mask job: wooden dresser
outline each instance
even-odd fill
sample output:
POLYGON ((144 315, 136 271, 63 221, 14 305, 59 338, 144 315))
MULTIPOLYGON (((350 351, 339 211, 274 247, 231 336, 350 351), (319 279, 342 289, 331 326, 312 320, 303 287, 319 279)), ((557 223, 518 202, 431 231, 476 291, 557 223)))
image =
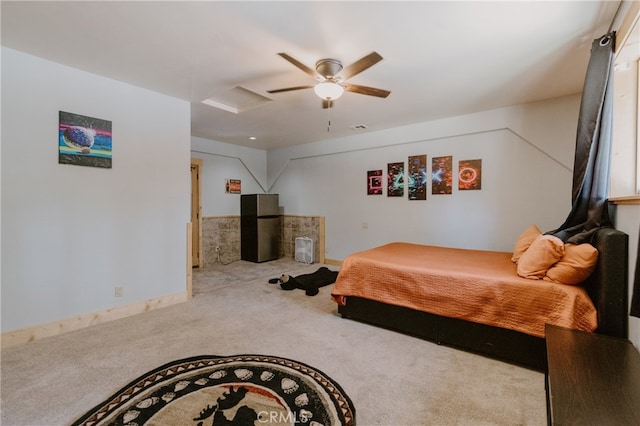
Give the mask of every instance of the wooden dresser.
POLYGON ((614 425, 640 425, 640 353, 628 340, 547 325, 546 330, 547 359, 548 365, 546 381, 548 424, 557 425, 595 425, 599 426, 614 425))

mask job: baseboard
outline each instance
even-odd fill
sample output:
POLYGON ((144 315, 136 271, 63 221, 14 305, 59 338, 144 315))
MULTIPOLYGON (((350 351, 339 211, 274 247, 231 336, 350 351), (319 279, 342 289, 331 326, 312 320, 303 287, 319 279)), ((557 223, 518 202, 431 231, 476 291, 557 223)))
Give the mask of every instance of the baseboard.
POLYGON ((323 263, 328 265, 341 266, 342 266, 343 261, 339 260, 325 258, 324 262, 323 263))
POLYGON ((97 312, 85 314, 75 317, 23 329, 2 333, 0 343, 1 347, 8 347, 26 343, 47 337, 59 335, 67 332, 110 321, 123 318, 180 303, 187 301, 187 292, 172 294, 124 306, 120 306, 97 312))

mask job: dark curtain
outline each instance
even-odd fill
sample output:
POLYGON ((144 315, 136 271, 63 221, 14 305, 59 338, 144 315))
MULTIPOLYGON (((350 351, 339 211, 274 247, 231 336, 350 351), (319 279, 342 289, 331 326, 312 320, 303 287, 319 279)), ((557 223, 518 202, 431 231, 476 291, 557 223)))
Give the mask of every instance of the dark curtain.
POLYGON ((633 294, 631 304, 630 315, 640 318, 640 231, 639 233, 639 242, 637 252, 637 256, 635 270, 635 277, 634 281, 633 294))
POLYGON ((612 130, 613 82, 613 65, 615 38, 615 32, 611 32, 593 41, 583 91, 578 124, 574 163, 572 197, 572 208, 564 223, 558 228, 547 233, 557 236, 565 242, 577 244, 591 241, 592 234, 600 227, 611 226, 608 211, 608 194, 612 130))

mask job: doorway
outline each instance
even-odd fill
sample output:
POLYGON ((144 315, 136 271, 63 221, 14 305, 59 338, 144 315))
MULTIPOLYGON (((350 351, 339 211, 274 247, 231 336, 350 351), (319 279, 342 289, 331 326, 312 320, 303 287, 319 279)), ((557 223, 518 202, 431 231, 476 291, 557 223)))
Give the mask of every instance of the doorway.
POLYGON ((201 267, 202 238, 201 191, 200 178, 200 174, 202 167, 202 159, 192 158, 191 161, 191 224, 192 222, 191 231, 191 249, 192 267, 201 267))

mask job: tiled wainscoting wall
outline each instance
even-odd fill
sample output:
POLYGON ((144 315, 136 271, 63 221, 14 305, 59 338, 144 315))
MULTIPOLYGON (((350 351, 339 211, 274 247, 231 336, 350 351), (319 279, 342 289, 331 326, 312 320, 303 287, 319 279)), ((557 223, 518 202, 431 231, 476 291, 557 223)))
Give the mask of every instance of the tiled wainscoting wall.
POLYGON ((325 220, 324 216, 281 216, 280 258, 295 258, 295 239, 299 237, 307 237, 313 239, 314 251, 313 259, 314 263, 324 263, 325 243, 325 220))
MULTIPOLYGON (((240 242, 240 216, 210 216, 203 217, 202 228, 202 263, 203 267, 219 262, 227 264, 241 259, 240 242), (220 247, 219 259, 215 247, 220 247)), ((295 258, 295 239, 299 237, 307 237, 312 239, 314 243, 314 263, 323 263, 325 248, 325 216, 304 216, 282 215, 281 219, 280 258, 295 258)))
POLYGON ((216 216, 212 217, 203 217, 202 222, 202 251, 201 266, 205 267, 217 262, 225 264, 240 260, 241 256, 240 245, 240 216, 216 216), (220 246, 219 259, 215 249, 220 246))

